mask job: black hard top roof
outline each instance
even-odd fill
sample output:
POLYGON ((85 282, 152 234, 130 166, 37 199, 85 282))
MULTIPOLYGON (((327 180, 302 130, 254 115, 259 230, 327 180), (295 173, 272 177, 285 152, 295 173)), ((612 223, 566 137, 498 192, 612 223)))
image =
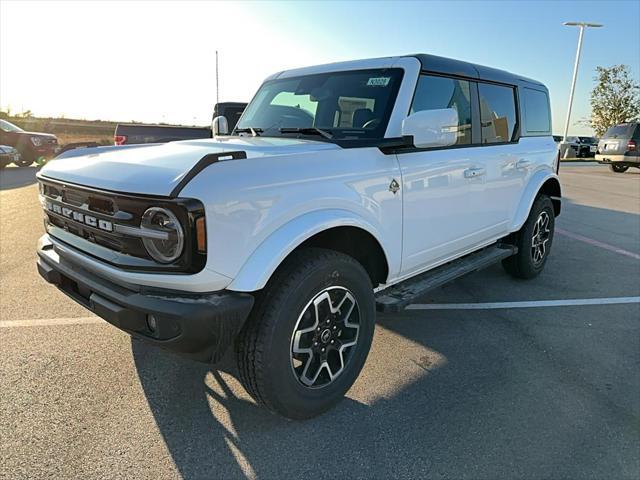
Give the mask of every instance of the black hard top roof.
POLYGON ((406 56, 418 58, 422 65, 422 70, 435 73, 454 75, 471 78, 515 85, 527 86, 547 90, 543 84, 535 80, 513 74, 509 72, 463 61, 427 54, 415 54, 406 56))

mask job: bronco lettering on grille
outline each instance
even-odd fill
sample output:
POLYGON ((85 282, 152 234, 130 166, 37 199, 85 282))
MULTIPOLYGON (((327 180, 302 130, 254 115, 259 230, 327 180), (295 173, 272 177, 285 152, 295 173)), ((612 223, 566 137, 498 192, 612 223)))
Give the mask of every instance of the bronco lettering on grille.
POLYGON ((56 214, 61 215, 71 220, 80 223, 109 232, 113 232, 113 226, 112 222, 100 219, 71 209, 67 207, 61 207, 58 205, 48 201, 47 200, 46 205, 47 210, 56 214))

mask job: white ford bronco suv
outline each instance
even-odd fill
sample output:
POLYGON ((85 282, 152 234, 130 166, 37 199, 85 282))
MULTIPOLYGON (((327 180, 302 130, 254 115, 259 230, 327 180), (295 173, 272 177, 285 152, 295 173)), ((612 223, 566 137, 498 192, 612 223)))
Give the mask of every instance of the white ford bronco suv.
MULTIPOLYGON (((548 91, 541 83, 495 69, 430 55, 419 54, 310 67, 277 73, 265 80, 229 136, 142 146, 118 146, 72 151, 45 166, 38 175, 46 232, 38 245, 38 269, 43 278, 113 325, 138 338, 200 361, 216 363, 230 347, 235 353, 242 383, 254 399, 280 414, 293 419, 311 418, 335 405, 353 384, 364 364, 371 344, 377 311, 398 311, 426 292, 464 274, 501 260, 508 274, 529 279, 541 272, 551 248, 555 217, 561 212, 557 149, 552 136, 548 91)), ((224 119, 217 119, 217 129, 224 129, 224 119)))

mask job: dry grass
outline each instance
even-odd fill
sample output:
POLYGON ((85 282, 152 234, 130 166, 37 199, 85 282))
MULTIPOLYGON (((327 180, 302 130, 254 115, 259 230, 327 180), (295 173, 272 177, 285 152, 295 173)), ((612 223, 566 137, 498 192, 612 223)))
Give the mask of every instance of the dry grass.
POLYGON ((5 112, 0 112, 0 117, 5 118, 12 123, 28 131, 42 132, 49 133, 56 135, 61 145, 80 142, 95 142, 102 145, 112 145, 116 122, 79 120, 75 119, 51 118, 39 118, 35 117, 27 118, 23 118, 7 116, 5 112))
POLYGON ((63 145, 71 143, 86 142, 95 142, 101 145, 109 145, 113 144, 113 135, 93 135, 87 134, 65 133, 58 133, 57 136, 60 144, 63 145))

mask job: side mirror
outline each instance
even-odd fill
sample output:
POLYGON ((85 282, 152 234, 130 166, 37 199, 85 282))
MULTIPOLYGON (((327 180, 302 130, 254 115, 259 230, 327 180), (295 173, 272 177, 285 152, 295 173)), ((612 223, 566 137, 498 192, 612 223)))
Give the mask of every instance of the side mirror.
POLYGON ((402 136, 412 136, 416 147, 421 148, 444 147, 453 145, 457 142, 458 120, 458 115, 456 110, 451 107, 446 109, 426 110, 413 113, 403 120, 402 125, 402 136))
POLYGON ((229 129, 228 122, 225 116, 218 116, 213 119, 212 124, 212 129, 213 137, 221 135, 229 135, 229 129))

